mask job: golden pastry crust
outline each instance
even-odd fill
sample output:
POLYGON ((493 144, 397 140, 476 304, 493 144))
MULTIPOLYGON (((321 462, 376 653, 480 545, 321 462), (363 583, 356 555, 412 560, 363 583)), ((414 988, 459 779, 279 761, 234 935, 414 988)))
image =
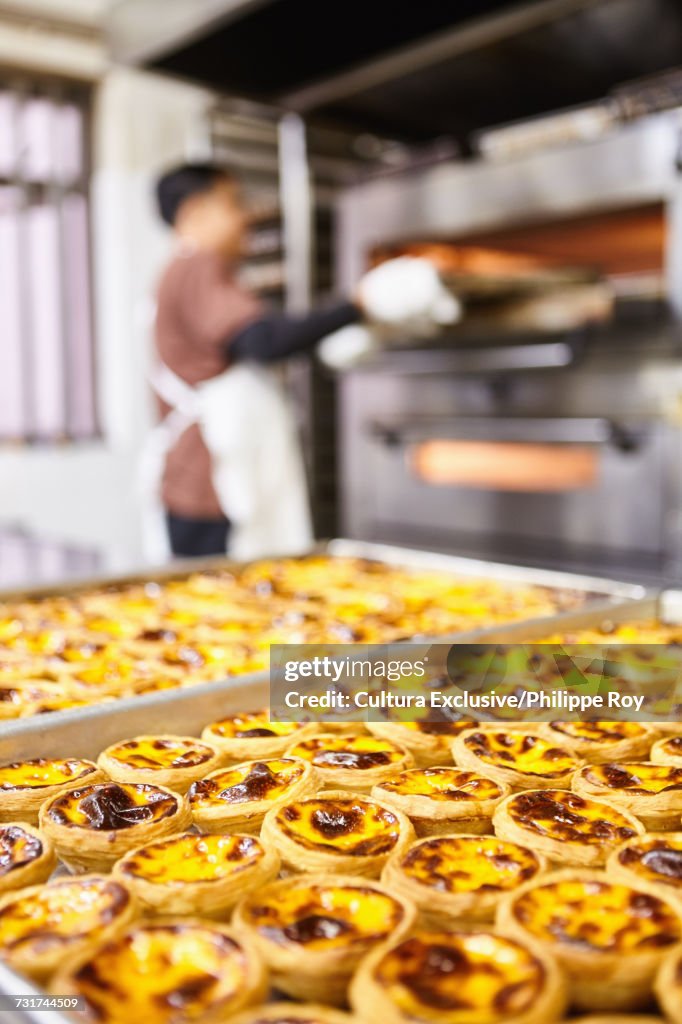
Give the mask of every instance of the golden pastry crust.
POLYGON ((249 760, 275 758, 281 757, 294 742, 319 731, 319 726, 314 723, 287 723, 270 721, 270 714, 268 708, 259 710, 237 714, 207 725, 202 732, 202 739, 221 753, 224 763, 235 763, 249 760))
POLYGON ((317 774, 312 765, 299 759, 281 757, 267 760, 246 762, 216 771, 193 784, 188 794, 188 798, 193 821, 202 831, 219 833, 227 830, 258 834, 266 813, 287 803, 315 795, 320 787, 317 774))
POLYGON ((498 806, 493 815, 493 828, 498 837, 528 846, 552 860, 568 865, 594 867, 603 865, 611 851, 625 841, 645 832, 644 826, 632 815, 604 801, 588 800, 568 790, 536 790, 520 792, 509 797, 498 806))
POLYGON ((412 926, 416 913, 411 903, 377 883, 344 875, 320 874, 284 879, 248 896, 237 905, 233 921, 235 928, 249 936, 267 964, 276 988, 295 998, 341 1005, 345 1003, 349 980, 361 959, 377 945, 401 938, 412 926))
POLYGON ((388 740, 408 750, 413 757, 416 767, 448 766, 452 760, 451 744, 454 738, 462 732, 473 727, 475 722, 463 720, 455 721, 441 720, 443 721, 421 721, 393 723, 387 722, 366 722, 367 729, 374 735, 388 740))
POLYGON ((682 948, 678 947, 667 955, 662 963, 655 981, 654 989, 658 1002, 670 1024, 682 1024, 682 948))
POLYGON ((65 956, 82 955, 123 931, 137 915, 138 909, 133 895, 124 884, 109 877, 91 875, 78 878, 58 878, 47 884, 34 886, 5 895, 0 900, 0 958, 10 967, 42 984, 59 968, 65 956))
POLYGON ((209 918, 223 918, 246 893, 273 880, 278 874, 280 862, 277 852, 267 849, 255 836, 183 833, 145 845, 128 853, 114 865, 113 876, 121 878, 134 893, 145 912, 154 915, 198 915, 209 918))
POLYGON ((654 831, 678 828, 682 811, 682 768, 650 762, 629 762, 625 763, 586 766, 575 774, 572 784, 573 791, 585 797, 608 800, 616 806, 635 814, 647 829, 654 831))
POLYGON ((651 749, 650 759, 653 763, 682 768, 682 734, 665 737, 654 743, 651 749))
POLYGON ((321 733, 309 738, 301 740, 288 748, 287 756, 301 758, 312 764, 318 773, 322 786, 332 788, 345 788, 355 792, 369 792, 372 788, 394 774, 412 766, 413 758, 408 751, 389 740, 365 733, 346 735, 334 733, 321 733))
POLYGON ((54 759, 36 758, 0 766, 0 821, 25 821, 31 824, 38 824, 40 806, 47 800, 71 789, 84 785, 105 782, 108 776, 92 761, 73 758, 54 759))
POLYGON ((105 749, 98 757, 98 765, 113 781, 128 783, 149 783, 166 786, 180 793, 186 793, 192 783, 222 766, 223 758, 212 746, 193 737, 166 735, 144 735, 117 743, 105 749))
POLYGON ((453 758, 459 767, 484 773, 494 779, 520 789, 559 788, 568 783, 576 771, 584 762, 566 750, 533 733, 520 729, 473 729, 465 732, 455 739, 452 746, 453 758))
POLYGON ((263 822, 261 837, 264 843, 273 845, 278 851, 285 866, 295 871, 306 872, 330 872, 367 877, 377 877, 388 857, 405 850, 416 837, 409 819, 398 810, 365 795, 339 790, 326 792, 320 796, 289 803, 268 813, 263 822))
POLYGON ((50 841, 35 828, 22 822, 13 822, 0 824, 0 894, 35 885, 47 880, 56 866, 56 856, 50 841))
POLYGON ((418 836, 440 835, 457 832, 482 834, 492 832, 491 819, 496 806, 512 792, 508 784, 499 782, 479 773, 451 767, 412 768, 392 776, 372 789, 372 796, 399 810, 410 818, 418 836))
POLYGON ((282 1002, 276 1002, 252 1009, 230 1020, 230 1024, 357 1024, 355 1018, 344 1012, 321 1004, 282 1002))
POLYGON ((267 975, 260 958, 247 939, 221 923, 189 918, 170 918, 157 921, 143 921, 133 925, 122 934, 96 949, 87 957, 74 958, 59 971, 50 988, 55 994, 78 995, 85 1000, 85 1008, 77 1019, 98 1024, 125 1024, 130 1021, 151 1024, 179 1024, 183 1021, 199 1020, 204 1024, 216 1024, 263 1000, 267 990, 267 975))
POLYGON ((381 881, 392 892, 399 894, 412 901, 419 911, 423 925, 444 930, 465 920, 473 922, 492 921, 498 904, 503 895, 541 874, 546 868, 546 859, 529 848, 491 836, 457 834, 423 839, 412 845, 406 853, 389 858, 382 872, 381 881))
POLYGON ((561 1016, 566 1006, 565 983, 554 962, 536 946, 488 931, 469 932, 419 932, 388 949, 378 949, 363 961, 350 986, 350 1002, 358 1019, 369 1024, 380 1021, 384 1024, 467 1024, 484 1021, 488 1024, 551 1024, 561 1016))
POLYGON ((584 870, 564 870, 527 884, 501 901, 497 917, 498 927, 503 933, 541 943, 548 953, 556 958, 569 978, 572 1006, 585 1010, 634 1010, 645 1007, 651 999, 653 979, 667 951, 682 939, 682 913, 671 903, 641 890, 610 881, 603 873, 584 870))
POLYGON ((659 732, 649 724, 625 721, 611 722, 583 721, 556 721, 541 724, 540 734, 546 739, 562 747, 589 763, 597 764, 629 759, 634 760, 646 757, 659 732))
POLYGON ((60 859, 74 872, 108 870, 113 863, 130 850, 148 842, 166 837, 187 829, 191 823, 190 811, 185 797, 166 788, 145 783, 133 784, 109 782, 72 790, 42 805, 40 813, 40 828, 54 845, 60 859))
POLYGON ((682 832, 652 833, 631 839, 624 843, 610 854, 606 867, 607 875, 614 881, 621 882, 673 901, 682 907, 682 832))

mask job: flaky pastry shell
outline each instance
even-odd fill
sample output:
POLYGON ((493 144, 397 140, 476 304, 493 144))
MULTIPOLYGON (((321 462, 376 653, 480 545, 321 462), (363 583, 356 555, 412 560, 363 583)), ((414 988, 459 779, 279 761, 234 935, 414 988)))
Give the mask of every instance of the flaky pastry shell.
POLYGON ((579 867, 601 867, 613 849, 628 839, 644 833, 644 826, 635 816, 604 801, 584 798, 569 790, 535 790, 513 794, 500 803, 493 815, 493 827, 497 837, 527 846, 558 864, 579 867))
POLYGON ((72 872, 79 872, 107 870, 128 851, 150 842, 184 831, 192 824, 187 798, 164 787, 147 784, 132 784, 108 782, 71 791, 43 804, 40 813, 40 829, 54 845, 59 857, 72 872))
POLYGON ((295 998, 340 1006, 345 1004, 349 980, 362 958, 379 944, 396 940, 409 932, 417 913, 410 901, 379 884, 362 878, 327 873, 283 879, 245 897, 236 908, 232 923, 238 932, 247 934, 266 962, 276 988, 295 998))
POLYGON ((572 1004, 576 1009, 595 1011, 627 1011, 645 1008, 651 1000, 653 981, 667 951, 682 940, 682 912, 672 904, 639 889, 611 882, 603 872, 566 869, 526 884, 500 902, 497 915, 497 927, 505 934, 540 943, 560 964, 568 978, 572 1004))
POLYGON ((335 873, 372 878, 378 877, 388 857, 405 850, 415 839, 414 830, 408 818, 399 811, 365 794, 354 794, 344 790, 332 790, 308 799, 289 803, 268 813, 263 822, 261 837, 264 843, 277 849, 284 865, 292 871, 311 873, 335 873))
POLYGON ((138 916, 139 910, 133 894, 124 883, 103 875, 87 875, 77 878, 59 877, 44 885, 32 886, 0 897, 0 958, 11 968, 39 983, 45 983, 60 966, 66 956, 86 955, 101 944, 118 935, 138 916))
POLYGON ((499 803, 511 793, 509 784, 498 782, 477 772, 450 767, 412 768, 398 773, 372 789, 372 796, 394 807, 409 817, 418 836, 449 834, 456 832, 484 834, 492 831, 492 816, 499 803))
POLYGON ((197 915, 208 918, 224 919, 238 901, 251 891, 272 881, 279 874, 280 858, 274 850, 265 848, 255 836, 218 834, 202 835, 190 832, 155 841, 128 853, 114 865, 112 876, 119 878, 133 891, 145 913, 152 915, 197 915))
POLYGON ((134 783, 148 783, 168 787, 179 793, 185 794, 193 782, 220 768, 223 762, 223 756, 209 744, 194 737, 161 734, 140 736, 113 744, 99 755, 98 764, 108 777, 117 782, 134 783))

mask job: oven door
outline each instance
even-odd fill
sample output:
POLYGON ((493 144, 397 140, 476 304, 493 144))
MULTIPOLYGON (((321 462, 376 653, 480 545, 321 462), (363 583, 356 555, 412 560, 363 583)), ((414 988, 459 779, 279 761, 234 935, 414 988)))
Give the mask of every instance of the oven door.
POLYGON ((365 512, 372 534, 408 542, 430 540, 433 546, 488 548, 497 552, 558 554, 562 552, 641 552, 648 556, 660 554, 663 543, 665 479, 665 431, 659 423, 618 423, 602 418, 511 418, 454 416, 440 419, 416 418, 403 421, 366 423, 366 453, 365 512))

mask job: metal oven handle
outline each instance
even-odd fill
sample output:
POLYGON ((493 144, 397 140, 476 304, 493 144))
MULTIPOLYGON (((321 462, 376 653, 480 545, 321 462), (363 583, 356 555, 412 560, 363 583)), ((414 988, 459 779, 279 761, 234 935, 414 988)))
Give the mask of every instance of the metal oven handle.
POLYGON ((436 439, 486 440, 500 442, 555 444, 607 445, 625 452, 636 452, 644 440, 644 429, 640 426, 625 425, 607 418, 492 418, 464 417, 420 418, 391 422, 371 421, 368 425, 369 433, 388 447, 405 447, 411 444, 436 439))

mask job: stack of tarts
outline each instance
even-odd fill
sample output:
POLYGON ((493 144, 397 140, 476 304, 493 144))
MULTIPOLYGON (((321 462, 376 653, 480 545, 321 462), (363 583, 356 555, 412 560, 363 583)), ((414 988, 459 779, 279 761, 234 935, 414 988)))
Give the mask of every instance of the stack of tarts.
POLYGON ((206 726, 201 738, 159 734, 125 739, 105 749, 96 761, 41 759, 0 767, 0 959, 52 993, 79 996, 85 1009, 73 1017, 82 1024, 188 1024, 376 1024, 625 1024, 682 1023, 682 817, 675 734, 632 723, 547 723, 541 726, 473 726, 469 721, 429 727, 383 723, 326 731, 319 725, 278 725, 263 710, 245 712, 206 726))

